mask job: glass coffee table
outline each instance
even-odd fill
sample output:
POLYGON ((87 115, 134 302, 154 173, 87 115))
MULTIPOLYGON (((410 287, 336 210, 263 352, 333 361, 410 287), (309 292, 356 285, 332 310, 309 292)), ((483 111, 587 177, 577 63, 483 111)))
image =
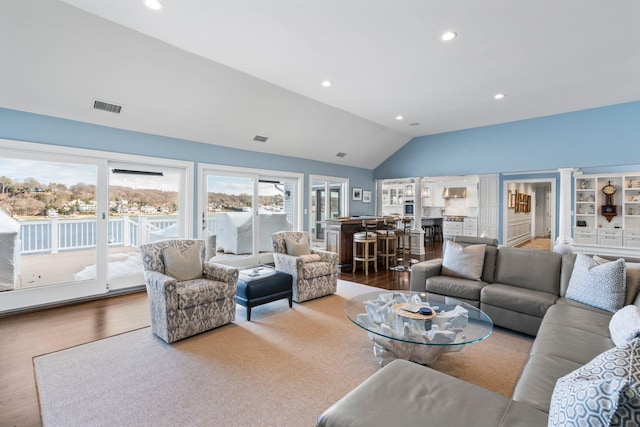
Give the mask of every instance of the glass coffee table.
POLYGON ((381 366, 396 358, 404 359, 427 365, 432 363, 443 353, 460 351, 465 345, 481 341, 493 332, 493 322, 484 312, 466 303, 449 297, 421 292, 381 290, 356 296, 347 302, 345 309, 347 317, 354 323, 367 331, 369 337, 373 342, 373 353, 381 366), (431 308, 431 314, 419 314, 420 306, 431 308))

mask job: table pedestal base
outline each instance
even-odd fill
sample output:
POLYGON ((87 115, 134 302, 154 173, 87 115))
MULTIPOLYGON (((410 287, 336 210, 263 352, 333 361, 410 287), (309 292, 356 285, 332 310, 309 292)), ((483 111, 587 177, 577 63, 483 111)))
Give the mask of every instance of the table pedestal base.
POLYGON ((412 361, 420 364, 427 365, 431 364, 436 361, 441 354, 460 351, 464 346, 463 344, 459 345, 449 345, 445 346, 439 345, 427 345, 415 344, 384 338, 374 334, 368 333, 369 338, 373 341, 373 353, 380 366, 383 366, 395 359, 403 359, 412 361))

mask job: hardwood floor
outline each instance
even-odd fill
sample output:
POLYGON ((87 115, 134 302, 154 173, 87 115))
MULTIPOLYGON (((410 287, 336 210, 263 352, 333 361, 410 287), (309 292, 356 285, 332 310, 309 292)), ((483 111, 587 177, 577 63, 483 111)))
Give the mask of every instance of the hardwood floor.
MULTIPOLYGON (((36 356, 53 352, 144 327, 150 325, 147 298, 145 291, 132 294, 125 295, 8 317, 0 319, 0 426, 37 426, 41 424, 32 359, 36 356)), ((340 274, 341 279, 386 289, 409 289, 409 272, 397 272, 380 269, 378 273, 371 271, 366 277, 362 270, 358 269, 355 274, 345 272, 340 274)), ((441 244, 437 244, 427 250, 427 254, 418 258, 422 260, 441 257, 441 244)))

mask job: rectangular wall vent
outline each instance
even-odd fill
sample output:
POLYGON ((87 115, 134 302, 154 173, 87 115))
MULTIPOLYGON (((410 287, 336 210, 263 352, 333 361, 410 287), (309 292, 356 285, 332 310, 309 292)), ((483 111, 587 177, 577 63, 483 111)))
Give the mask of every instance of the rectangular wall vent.
POLYGON ((263 142, 263 143, 267 141, 268 139, 268 137, 259 135, 255 135, 257 136, 254 136, 253 141, 259 142, 263 142))
POLYGON ((121 105, 114 104, 96 100, 94 100, 93 108, 99 110, 105 111, 117 114, 120 114, 122 107, 121 105))
POLYGON ((341 158, 346 156, 346 153, 342 152, 338 152, 336 155, 337 157, 341 157, 341 158))

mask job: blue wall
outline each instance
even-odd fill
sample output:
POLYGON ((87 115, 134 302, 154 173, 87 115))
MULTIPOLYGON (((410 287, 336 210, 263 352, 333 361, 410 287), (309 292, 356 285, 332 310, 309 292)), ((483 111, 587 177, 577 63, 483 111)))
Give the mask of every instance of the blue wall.
MULTIPOLYGON (((268 154, 143 133, 124 130, 47 116, 0 108, 0 138, 5 139, 98 150, 104 151, 191 161, 195 162, 197 171, 197 162, 301 173, 305 173, 305 193, 304 208, 308 210, 308 196, 309 174, 313 174, 349 178, 351 187, 356 187, 371 191, 375 199, 375 191, 372 170, 345 166, 291 157, 268 154)), ((375 200, 368 204, 351 200, 351 189, 349 189, 350 215, 369 215, 375 213, 375 200)), ((308 217, 304 217, 304 228, 308 229, 308 217)))
POLYGON ((614 166, 640 163, 640 101, 502 124, 415 138, 374 170, 374 178, 381 179, 408 177, 437 176, 550 170, 565 167, 579 167, 614 166))

